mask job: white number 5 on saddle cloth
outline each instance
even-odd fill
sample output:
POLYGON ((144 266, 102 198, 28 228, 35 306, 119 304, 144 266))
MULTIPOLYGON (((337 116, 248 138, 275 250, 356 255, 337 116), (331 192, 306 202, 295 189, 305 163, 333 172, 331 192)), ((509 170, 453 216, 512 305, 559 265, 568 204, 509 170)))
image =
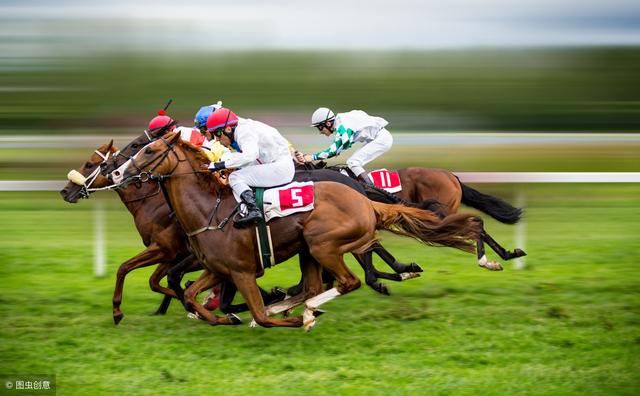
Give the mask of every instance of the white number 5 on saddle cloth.
POLYGON ((265 222, 277 217, 284 217, 294 213, 309 211, 314 208, 314 182, 294 182, 283 186, 265 190, 264 195, 264 204, 265 222))

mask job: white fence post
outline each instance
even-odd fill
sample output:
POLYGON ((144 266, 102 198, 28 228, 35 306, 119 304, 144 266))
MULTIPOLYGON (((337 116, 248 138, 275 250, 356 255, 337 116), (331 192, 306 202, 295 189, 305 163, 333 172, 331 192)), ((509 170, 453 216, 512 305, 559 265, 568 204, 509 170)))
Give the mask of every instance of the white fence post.
MULTIPOLYGON (((523 219, 515 225, 515 247, 522 249, 524 251, 526 251, 525 245, 526 243, 526 219, 523 219)), ((516 207, 520 208, 524 208, 526 204, 525 193, 521 190, 519 190, 516 197, 516 207)), ((525 257, 519 257, 514 260, 514 269, 521 270, 525 268, 525 257)))
POLYGON ((104 277, 106 273, 106 260, 105 237, 105 225, 104 202, 97 200, 94 207, 94 275, 97 277, 104 277))

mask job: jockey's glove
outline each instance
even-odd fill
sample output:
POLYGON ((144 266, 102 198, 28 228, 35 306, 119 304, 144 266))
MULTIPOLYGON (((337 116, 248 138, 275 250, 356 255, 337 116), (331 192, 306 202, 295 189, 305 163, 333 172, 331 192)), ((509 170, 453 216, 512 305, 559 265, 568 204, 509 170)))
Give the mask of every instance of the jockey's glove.
POLYGON ((216 162, 212 162, 209 166, 208 169, 216 171, 226 169, 226 166, 224 161, 220 161, 216 162))

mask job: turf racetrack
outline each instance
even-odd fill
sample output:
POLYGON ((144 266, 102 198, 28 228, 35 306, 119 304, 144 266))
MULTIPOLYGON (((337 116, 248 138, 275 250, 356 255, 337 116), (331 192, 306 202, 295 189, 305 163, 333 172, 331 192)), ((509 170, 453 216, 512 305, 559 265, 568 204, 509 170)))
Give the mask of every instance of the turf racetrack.
MULTIPOLYGON (((640 236, 640 186, 626 185, 521 186, 527 197, 527 270, 517 271, 507 262, 505 271, 494 273, 478 268, 473 256, 448 249, 428 248, 410 240, 383 234, 383 244, 404 261, 415 260, 425 268, 422 278, 391 284, 392 297, 378 295, 366 286, 323 306, 327 311, 312 332, 283 328, 214 327, 188 319, 180 306, 174 303, 166 316, 151 316, 161 298, 148 290, 147 279, 152 269, 136 270, 127 277, 122 308, 126 316, 120 325, 114 327, 110 311, 116 266, 142 249, 129 215, 109 192, 74 206, 62 202, 55 193, 0 193, 0 243, 1 299, 0 374, 57 374, 58 394, 174 394, 274 395, 319 394, 501 395, 528 394, 638 394, 640 383, 640 236), (99 200, 107 209, 108 277, 95 279, 92 268, 93 208, 99 200)), ((295 284, 299 276, 296 260, 271 269, 260 282, 264 286, 295 284)), ((498 240, 513 249, 513 227, 487 220, 487 227, 498 240)), ((513 201, 509 192, 502 195, 513 201)))

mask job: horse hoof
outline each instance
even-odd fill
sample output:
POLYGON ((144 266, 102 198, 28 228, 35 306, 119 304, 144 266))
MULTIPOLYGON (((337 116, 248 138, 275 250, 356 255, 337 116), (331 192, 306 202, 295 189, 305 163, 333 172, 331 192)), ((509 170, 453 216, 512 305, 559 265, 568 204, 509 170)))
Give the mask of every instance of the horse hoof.
POLYGON ((504 269, 503 268, 499 262, 493 261, 488 261, 484 263, 479 263, 479 266, 492 271, 501 271, 504 269))
POLYGON ((423 272, 423 269, 417 263, 413 262, 409 264, 410 270, 409 272, 423 272))
POLYGON ((225 316, 230 320, 232 325, 238 325, 243 323, 240 317, 232 313, 228 314, 225 316))
POLYGON ((405 281, 406 280, 415 278, 420 277, 420 273, 414 272, 407 272, 399 274, 400 276, 401 281, 405 281))
POLYGON ((528 255, 524 251, 518 248, 517 248, 515 249, 514 250, 514 257, 522 257, 528 255))
POLYGON ((327 311, 317 309, 313 312, 313 316, 316 318, 324 314, 327 311))
POLYGON ((308 332, 314 327, 316 323, 316 319, 317 315, 315 315, 320 311, 313 309, 305 308, 305 309, 302 316, 303 320, 303 326, 305 331, 308 332))
POLYGON ((166 313, 166 311, 158 310, 154 312, 151 314, 155 316, 158 315, 165 315, 166 313))
POLYGON ((389 296, 390 294, 390 292, 388 288, 385 284, 381 283, 376 283, 373 285, 373 289, 379 293, 385 295, 389 296))
POLYGON ((118 313, 120 314, 114 314, 113 317, 115 325, 118 325, 121 321, 123 319, 124 315, 123 313, 118 313))

